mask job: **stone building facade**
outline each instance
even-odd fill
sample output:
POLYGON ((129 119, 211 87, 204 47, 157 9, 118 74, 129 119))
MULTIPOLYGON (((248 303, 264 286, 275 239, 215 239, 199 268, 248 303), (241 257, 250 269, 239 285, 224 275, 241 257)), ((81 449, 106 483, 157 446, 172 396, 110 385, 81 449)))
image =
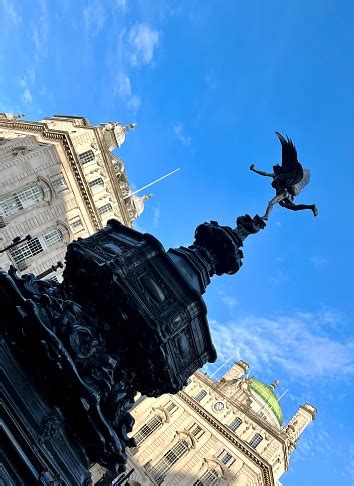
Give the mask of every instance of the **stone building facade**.
MULTIPOLYGON (((132 193, 122 160, 111 151, 124 143, 127 131, 134 128, 134 124, 124 126, 120 123, 105 123, 93 127, 85 117, 55 116, 43 119, 39 122, 26 121, 15 115, 0 112, 0 249, 4 249, 17 237, 29 234, 32 238, 0 254, 0 266, 6 269, 13 263, 20 272, 39 274, 64 259, 67 244, 74 239, 87 236, 104 227, 108 219, 114 217, 129 227, 143 210, 146 197, 137 197, 132 193)), ((60 282, 61 268, 54 275, 60 282)))
MULTIPOLYGON (((130 474, 129 485, 207 486, 224 485, 247 486, 261 486, 280 485, 279 479, 288 468, 291 453, 295 448, 299 437, 307 425, 315 418, 316 408, 309 404, 301 405, 288 424, 283 424, 282 410, 274 390, 278 382, 268 386, 257 380, 246 375, 248 364, 240 360, 217 382, 200 371, 194 374, 186 388, 176 395, 165 395, 158 398, 146 398, 137 402, 133 414, 136 420, 135 429, 136 448, 130 450, 127 470, 130 474)), ((93 478, 96 483, 102 472, 98 467, 93 469, 93 478)), ((127 484, 120 475, 113 484, 127 484)))

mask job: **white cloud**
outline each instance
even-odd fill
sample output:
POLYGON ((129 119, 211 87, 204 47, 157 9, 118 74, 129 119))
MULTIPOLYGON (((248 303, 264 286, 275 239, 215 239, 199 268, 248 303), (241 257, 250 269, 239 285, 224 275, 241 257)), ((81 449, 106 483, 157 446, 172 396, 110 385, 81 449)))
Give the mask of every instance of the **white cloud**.
POLYGON ((127 104, 128 108, 133 112, 136 112, 139 108, 141 104, 141 98, 138 96, 135 95, 131 96, 127 104))
MULTIPOLYGON (((49 17, 47 4, 45 0, 41 0, 40 4, 39 15, 38 21, 32 31, 32 40, 34 44, 35 52, 36 56, 36 60, 47 57, 48 51, 47 46, 48 42, 49 28, 49 17)), ((35 65, 31 69, 35 72, 35 65)))
POLYGON ((174 126, 174 132, 177 138, 182 144, 186 146, 190 146, 192 141, 191 136, 186 136, 184 133, 184 128, 183 124, 179 123, 174 126))
POLYGON ((16 9, 13 4, 10 0, 2 0, 3 8, 3 10, 5 14, 15 26, 19 26, 22 21, 22 19, 20 13, 16 9))
POLYGON ((354 484, 354 444, 353 444, 349 446, 348 451, 348 458, 346 471, 348 479, 351 481, 351 484, 354 484))
POLYGON ((18 83, 19 85, 22 89, 21 99, 24 104, 29 105, 32 103, 32 95, 29 88, 26 75, 25 77, 19 78, 18 83))
POLYGON ((278 285, 283 283, 287 281, 288 279, 288 275, 286 272, 282 271, 276 271, 273 275, 268 278, 269 282, 274 285, 278 285))
POLYGON ((238 300, 235 298, 231 296, 224 295, 221 299, 224 304, 231 310, 237 305, 238 305, 238 300))
POLYGON ((310 257, 310 262, 315 266, 320 267, 326 265, 328 262, 329 261, 325 258, 318 255, 317 255, 310 257))
POLYGON ((154 208, 153 206, 153 221, 152 223, 154 228, 158 228, 159 224, 160 216, 160 208, 155 206, 154 208))
POLYGON ((295 380, 301 378, 310 380, 323 379, 336 379, 340 376, 354 376, 354 337, 343 341, 337 339, 338 332, 333 332, 333 327, 340 328, 341 324, 340 315, 326 311, 314 313, 298 313, 292 316, 272 316, 268 317, 250 316, 241 318, 236 322, 221 323, 215 320, 210 321, 213 340, 217 349, 224 358, 235 354, 239 358, 245 359, 256 368, 266 370, 275 374, 279 367, 288 372, 290 377, 295 380))
POLYGON ((141 104, 141 100, 140 97, 132 93, 132 86, 131 81, 129 77, 126 73, 120 73, 118 77, 116 88, 116 92, 126 103, 129 110, 136 113, 139 108, 141 104))
POLYGON ((129 77, 124 73, 120 73, 118 77, 118 81, 117 83, 116 90, 119 95, 123 97, 130 97, 131 95, 131 82, 129 77))
POLYGON ((31 93, 28 88, 25 88, 25 89, 21 97, 22 101, 27 105, 30 105, 32 102, 32 97, 31 93))
POLYGON ((84 9, 83 13, 86 30, 89 36, 94 37, 100 33, 104 26, 106 17, 105 16, 105 12, 100 1, 94 0, 84 9))
POLYGON ((126 12, 128 4, 127 0, 116 0, 116 4, 117 8, 123 11, 124 12, 126 12))
POLYGON ((130 50, 130 62, 132 66, 138 66, 144 64, 150 64, 153 58, 155 48, 157 47, 159 40, 159 32, 152 29, 146 24, 142 23, 136 23, 130 30, 128 35, 130 50))

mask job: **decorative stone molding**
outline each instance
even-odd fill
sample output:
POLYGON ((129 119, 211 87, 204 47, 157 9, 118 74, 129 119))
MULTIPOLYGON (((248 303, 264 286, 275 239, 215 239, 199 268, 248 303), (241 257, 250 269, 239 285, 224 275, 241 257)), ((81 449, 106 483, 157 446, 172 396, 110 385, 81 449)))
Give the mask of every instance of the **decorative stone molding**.
POLYGON ((55 193, 52 185, 50 181, 46 178, 41 176, 37 176, 37 180, 38 184, 41 188, 43 190, 44 196, 44 201, 45 201, 50 205, 52 202, 55 193))
POLYGON ((73 237, 72 231, 71 230, 69 224, 66 223, 60 220, 57 220, 56 225, 62 234, 62 242, 64 242, 66 244, 70 243, 73 237))

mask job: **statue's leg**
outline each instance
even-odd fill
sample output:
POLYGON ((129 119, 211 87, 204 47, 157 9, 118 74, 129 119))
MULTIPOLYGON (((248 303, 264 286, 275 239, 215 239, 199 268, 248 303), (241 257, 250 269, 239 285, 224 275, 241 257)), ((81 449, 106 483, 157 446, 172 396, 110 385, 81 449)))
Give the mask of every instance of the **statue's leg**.
POLYGON ((261 217, 261 219, 266 220, 268 220, 269 215, 275 204, 280 203, 287 197, 287 191, 276 196, 272 199, 269 202, 267 206, 266 212, 265 212, 264 216, 261 217))
POLYGON ((293 211, 305 210, 308 209, 313 211, 314 216, 318 216, 318 210, 315 204, 310 205, 304 204, 295 204, 291 201, 287 199, 280 202, 281 206, 293 211))

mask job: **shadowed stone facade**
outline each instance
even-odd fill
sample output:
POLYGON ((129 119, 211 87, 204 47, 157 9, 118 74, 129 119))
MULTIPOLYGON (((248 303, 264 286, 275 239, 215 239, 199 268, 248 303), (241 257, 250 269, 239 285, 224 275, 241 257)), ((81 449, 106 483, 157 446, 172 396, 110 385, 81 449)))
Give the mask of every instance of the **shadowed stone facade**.
MULTIPOLYGON (((134 123, 124 127, 121 123, 108 123, 93 127, 84 117, 55 116, 36 122, 22 120, 19 116, 0 112, 0 249, 7 247, 15 237, 31 234, 32 241, 21 244, 10 251, 0 254, 0 266, 6 269, 13 263, 22 273, 40 274, 63 259, 69 242, 80 237, 87 237, 106 225, 108 219, 114 217, 131 228, 132 221, 142 213, 146 197, 132 196, 123 161, 111 152, 123 144, 127 131, 135 127, 134 123)), ((61 282, 61 269, 55 275, 61 282)))

